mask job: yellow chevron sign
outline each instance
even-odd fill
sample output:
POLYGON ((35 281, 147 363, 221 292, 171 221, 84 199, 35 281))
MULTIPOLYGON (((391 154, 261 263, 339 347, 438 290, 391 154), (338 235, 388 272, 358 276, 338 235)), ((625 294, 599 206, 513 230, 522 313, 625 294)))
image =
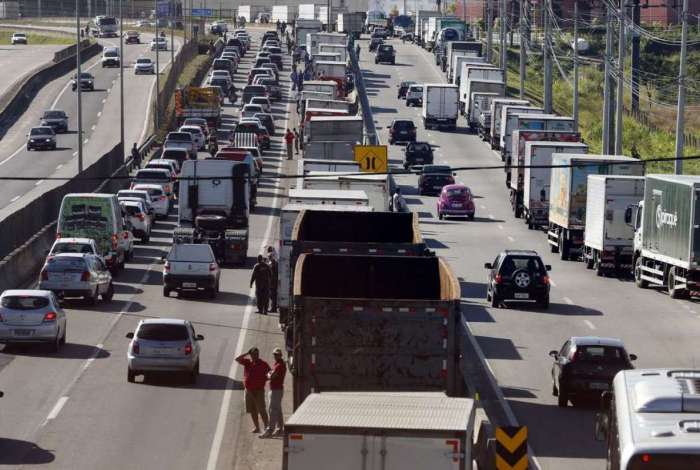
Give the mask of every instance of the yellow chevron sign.
POLYGON ((527 426, 520 427, 498 427, 495 434, 496 440, 496 468, 499 470, 527 470, 528 466, 527 445, 527 426))

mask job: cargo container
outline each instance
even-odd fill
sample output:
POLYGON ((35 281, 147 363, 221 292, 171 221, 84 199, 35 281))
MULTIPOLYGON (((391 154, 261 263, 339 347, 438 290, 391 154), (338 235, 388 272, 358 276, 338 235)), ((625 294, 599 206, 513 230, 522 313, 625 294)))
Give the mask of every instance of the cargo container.
MULTIPOLYGON (((315 33, 322 31, 322 26, 321 22, 313 18, 309 19, 304 19, 300 17, 295 20, 295 43, 296 47, 306 46, 306 39, 308 34, 315 33)), ((300 8, 304 5, 300 5, 300 8)))
POLYGON ((368 173, 363 175, 351 174, 347 172, 319 172, 311 171, 306 176, 303 183, 303 189, 358 190, 365 191, 369 199, 370 205, 376 211, 388 211, 390 197, 388 176, 381 174, 372 174, 368 173))
POLYGON ((334 141, 363 142, 364 123, 361 116, 343 116, 341 117, 312 117, 308 122, 304 129, 304 136, 305 142, 318 141, 334 141))
POLYGON ((316 61, 313 71, 326 79, 335 81, 337 83, 343 84, 345 80, 346 68, 346 63, 343 61, 316 61))
POLYGON ((464 54, 475 54, 477 57, 482 55, 482 44, 478 41, 454 40, 447 42, 442 46, 442 50, 436 50, 436 56, 438 59, 438 64, 443 72, 443 73, 447 73, 454 56, 464 54))
MULTIPOLYGON (((460 108, 463 115, 468 116, 471 93, 478 92, 489 92, 492 90, 485 90, 471 89, 471 83, 475 81, 494 81, 503 82, 505 76, 502 69, 499 69, 486 64, 475 64, 472 62, 465 61, 461 63, 462 69, 460 73, 459 87, 460 99, 460 108)), ((503 92, 497 91, 497 92, 504 96, 503 92)))
POLYGON ((344 141, 321 141, 311 141, 304 145, 304 158, 309 159, 326 159, 350 161, 354 161, 354 147, 358 142, 344 141))
POLYGON ((359 38, 362 32, 364 23, 363 14, 360 12, 353 12, 349 13, 339 13, 337 16, 337 31, 342 32, 347 34, 355 39, 359 38))
POLYGON ((642 289, 650 285, 666 288, 670 297, 699 296, 700 289, 700 176, 655 174, 646 176, 644 196, 633 216, 627 217, 635 226, 634 250, 635 262, 634 272, 636 285, 642 289))
POLYGON ((471 94, 472 110, 467 119, 467 123, 472 131, 476 130, 483 141, 487 139, 490 126, 490 107, 492 100, 502 96, 496 93, 488 93, 477 92, 471 94))
POLYGON ((339 62, 341 61, 341 54, 333 52, 325 52, 321 53, 316 53, 312 56, 311 63, 313 69, 315 70, 318 62, 322 61, 339 62))
POLYGON ((340 55, 340 62, 346 63, 347 59, 347 46, 342 44, 324 43, 319 43, 318 48, 318 52, 334 53, 340 55))
MULTIPOLYGON (((320 52, 319 45, 324 44, 334 44, 345 48, 347 44, 347 35, 343 33, 321 32, 307 33, 306 43, 307 47, 307 52, 313 56, 316 53, 320 52)), ((341 53, 344 55, 345 50, 341 53)))
POLYGON ((491 149, 500 150, 500 140, 501 118, 503 106, 514 105, 526 107, 530 106, 530 101, 510 98, 499 98, 492 100, 491 106, 491 115, 492 117, 490 131, 490 139, 491 149))
POLYGON ((346 101, 342 100, 329 100, 323 99, 312 98, 305 100, 305 109, 333 109, 337 110, 344 111, 349 114, 350 112, 350 103, 346 101))
POLYGON ((436 17, 442 14, 438 11, 432 10, 420 10, 416 12, 415 21, 414 37, 417 38, 419 45, 423 46, 423 43, 425 39, 424 34, 428 22, 428 18, 432 17, 436 17))
MULTIPOLYGON (((554 153, 583 154, 588 153, 588 146, 579 142, 566 142, 538 139, 534 135, 532 140, 524 141, 523 182, 522 198, 523 210, 522 216, 529 229, 537 227, 547 227, 549 223, 549 210, 550 188, 552 156, 554 153)), ((540 135, 548 133, 537 133, 540 135)))
POLYGON ((349 470, 469 470, 474 468, 472 449, 475 421, 475 405, 472 399, 447 397, 439 393, 391 392, 358 392, 354 393, 318 393, 310 394, 285 424, 285 435, 283 449, 283 470, 322 469, 349 470))
POLYGON ((462 71, 462 67, 464 63, 470 64, 476 66, 494 68, 496 67, 486 62, 486 58, 477 56, 475 52, 467 51, 460 51, 459 53, 452 56, 448 73, 448 82, 459 86, 461 82, 460 78, 462 71))
POLYGON ((316 20, 315 4, 300 4, 298 7, 298 19, 305 20, 316 20))
POLYGON ((285 5, 273 5, 272 8, 272 14, 271 21, 274 23, 279 22, 277 21, 291 24, 294 19, 295 19, 296 13, 293 8, 293 7, 285 5))
POLYGON ((360 171, 359 163, 355 161, 326 159, 305 159, 298 160, 298 164, 297 175, 303 175, 311 171, 336 172, 354 172, 359 173, 360 171))
MULTIPOLYGON (((500 140, 499 145, 502 160, 508 163, 508 158, 511 156, 512 132, 517 129, 521 129, 526 115, 542 117, 543 116, 554 118, 559 117, 554 114, 545 115, 542 108, 531 106, 514 106, 506 105, 501 108, 500 130, 499 135, 500 140)), ((532 122, 529 120, 527 130, 544 130, 544 122, 541 120, 537 122, 532 122)))
POLYGON ((255 18, 252 13, 252 9, 250 5, 240 5, 239 7, 238 5, 238 10, 237 14, 239 18, 242 17, 245 19, 246 23, 250 23, 254 22, 255 18))
POLYGON ((337 98, 338 94, 337 83, 333 81, 327 80, 312 80, 304 82, 302 93, 311 92, 319 92, 331 94, 332 98, 337 98))
POLYGON ((627 276, 632 273, 633 265, 633 253, 634 227, 626 222, 626 214, 629 207, 637 204, 644 197, 644 177, 638 176, 598 175, 588 175, 584 245, 583 250, 583 256, 587 269, 594 269, 597 275, 612 274, 627 276))
MULTIPOLYGON (((472 110, 471 95, 476 92, 484 92, 495 93, 501 96, 504 96, 506 87, 505 82, 501 79, 490 79, 471 78, 461 81, 466 91, 463 101, 460 94, 460 106, 463 106, 463 114, 466 118, 469 116, 472 110)), ((497 76, 499 73, 484 73, 484 75, 493 76, 497 76)), ((489 69, 482 69, 484 72, 489 69)))
POLYGON ((451 396, 457 394, 462 382, 459 376, 459 355, 456 343, 461 320, 460 309, 460 287, 457 278, 444 260, 434 256, 362 256, 301 254, 296 262, 294 276, 293 347, 294 367, 293 371, 294 407, 298 407, 310 393, 340 391, 444 391, 451 396))
POLYGON ((593 174, 642 176, 644 168, 639 160, 623 156, 603 155, 554 154, 552 158, 552 169, 550 183, 550 201, 548 239, 552 253, 559 253, 561 260, 567 260, 580 253, 583 243, 586 214, 587 184, 587 176, 593 174))
POLYGON ((440 128, 444 127, 451 130, 456 130, 459 108, 459 99, 458 95, 459 91, 455 85, 439 84, 424 84, 423 89, 422 117, 424 129, 430 129, 434 127, 440 128))

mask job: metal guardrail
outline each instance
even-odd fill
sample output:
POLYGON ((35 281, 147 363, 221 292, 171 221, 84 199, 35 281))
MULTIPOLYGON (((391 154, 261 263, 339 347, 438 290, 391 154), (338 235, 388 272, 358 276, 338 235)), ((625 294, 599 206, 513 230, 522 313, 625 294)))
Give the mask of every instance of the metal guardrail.
POLYGON ((375 125, 370 103, 369 102, 358 59, 353 48, 353 42, 349 41, 347 47, 351 65, 351 69, 354 75, 356 88, 362 111, 362 115, 365 127, 365 137, 367 145, 379 145, 380 143, 378 134, 375 125))
MULTIPOLYGON (((138 148, 138 152, 140 157, 140 161, 143 163, 154 147, 160 146, 156 139, 156 134, 152 134, 146 138, 146 139, 138 148)), ((134 168, 134 163, 133 158, 130 153, 125 162, 127 172, 131 172, 134 168)))

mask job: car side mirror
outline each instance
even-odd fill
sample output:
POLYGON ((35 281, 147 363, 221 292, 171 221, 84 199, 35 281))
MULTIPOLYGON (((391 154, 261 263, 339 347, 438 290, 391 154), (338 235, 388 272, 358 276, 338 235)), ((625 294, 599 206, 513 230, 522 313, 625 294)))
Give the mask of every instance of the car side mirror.
POLYGON ((125 338, 133 339, 134 337, 134 333, 132 332, 130 332, 125 335, 127 337, 125 338))
POLYGON ((545 268, 547 271, 551 271, 552 269, 551 265, 545 265, 545 268))
POLYGON ((556 359, 559 355, 558 351, 554 350, 551 350, 548 355, 556 359))
POLYGON ((632 361, 638 360, 636 359, 638 358, 636 354, 629 354, 629 359, 632 361))
POLYGON ((485 263, 484 266, 485 269, 493 269, 493 267, 491 263, 485 263))
POLYGON ((452 176, 457 176, 457 174, 458 173, 454 172, 453 171, 452 176))
POLYGON ((200 334, 196 335, 195 339, 198 341, 202 341, 204 340, 204 336, 200 334))

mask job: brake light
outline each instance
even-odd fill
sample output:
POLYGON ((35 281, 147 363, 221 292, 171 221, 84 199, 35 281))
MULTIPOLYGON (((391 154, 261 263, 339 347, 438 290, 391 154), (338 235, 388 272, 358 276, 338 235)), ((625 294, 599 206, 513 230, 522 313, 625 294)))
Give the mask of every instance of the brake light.
POLYGON ((144 215, 143 213, 139 213, 138 212, 137 217, 140 221, 144 221, 145 216, 144 215))
POLYGON ((140 354, 140 346, 138 342, 137 341, 133 341, 132 346, 132 352, 134 355, 139 354, 140 354))
POLYGON ((56 238, 59 239, 57 238, 61 238, 61 233, 59 232, 56 233, 56 238))
POLYGON ((189 355, 191 354, 193 350, 191 342, 187 342, 184 348, 184 351, 185 355, 189 355))
POLYGON ((502 276, 500 274, 496 274, 495 278, 494 279, 496 284, 501 284, 502 282, 502 276))
POLYGON ((83 282, 86 282, 90 280, 90 276, 91 276, 89 271, 84 271, 81 275, 81 279, 79 279, 83 282))
POLYGON ((549 277, 545 275, 542 278, 542 283, 546 285, 550 284, 549 283, 549 277))
POLYGON ((170 272, 170 265, 168 261, 165 261, 164 266, 164 272, 170 272))
POLYGON ((43 320, 45 322, 52 322, 56 320, 57 316, 56 312, 50 311, 46 313, 43 320))
POLYGON ((40 272, 41 280, 48 280, 48 273, 46 269, 42 269, 41 274, 40 272))
POLYGON ((116 250, 118 245, 118 242, 117 235, 112 235, 111 242, 112 240, 112 249, 116 250))
POLYGON ((209 271, 211 272, 216 270, 217 268, 217 267, 216 263, 212 263, 214 262, 210 263, 209 267, 209 271))

